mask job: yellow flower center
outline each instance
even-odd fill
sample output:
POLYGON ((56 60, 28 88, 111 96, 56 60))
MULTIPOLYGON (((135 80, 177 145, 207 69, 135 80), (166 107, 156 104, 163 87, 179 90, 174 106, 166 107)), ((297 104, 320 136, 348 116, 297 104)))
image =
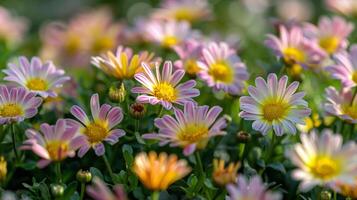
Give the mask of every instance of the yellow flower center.
POLYGON ((193 124, 187 124, 178 134, 178 138, 186 144, 191 144, 195 143, 200 142, 207 138, 208 134, 208 127, 202 124, 197 124, 191 123, 193 124))
POLYGON ((29 79, 26 84, 27 88, 31 90, 42 91, 44 91, 48 89, 48 83, 44 80, 40 78, 31 78, 33 79, 29 79))
POLYGON ((183 20, 186 21, 190 21, 190 22, 194 20, 196 17, 195 13, 189 8, 182 7, 182 8, 177 9, 175 13, 175 19, 179 21, 183 20))
POLYGON ((24 111, 23 110, 18 104, 12 103, 8 103, 3 105, 0 107, 0 116, 3 117, 14 117, 18 116, 23 115, 24 111))
POLYGON ((270 103, 263 104, 262 108, 263 118, 269 122, 273 122, 275 120, 279 120, 283 118, 286 115, 289 108, 289 107, 286 103, 282 102, 268 102, 270 103))
POLYGON ((226 62, 225 61, 221 61, 211 65, 209 72, 209 74, 213 77, 215 81, 219 82, 228 83, 232 83, 234 80, 234 72, 230 65, 226 62))
POLYGON ((79 51, 81 44, 81 40, 79 36, 71 35, 70 34, 65 42, 64 48, 69 55, 74 55, 79 51))
POLYGON ((318 156, 312 160, 312 161, 309 166, 311 173, 316 177, 324 180, 328 180, 333 178, 338 175, 341 170, 341 164, 339 160, 337 159, 332 159, 330 156, 324 155, 320 156, 318 156))
POLYGON ((343 104, 342 109, 343 113, 349 116, 353 119, 357 119, 357 106, 348 104, 344 105, 343 104))
POLYGON ((92 122, 85 128, 84 133, 87 137, 88 141, 92 144, 95 144, 104 140, 108 135, 109 131, 106 123, 98 122, 92 122))
POLYGON ((176 90, 171 84, 163 82, 164 83, 160 83, 154 86, 153 91, 153 95, 160 100, 169 101, 167 102, 172 102, 176 100, 177 98, 177 92, 176 90))
POLYGON ((199 66, 197 65, 197 61, 194 59, 188 59, 185 63, 185 71, 190 75, 196 75, 200 70, 199 66))
POLYGON ((48 152, 51 159, 51 160, 56 161, 60 161, 66 158, 67 156, 67 152, 69 149, 68 143, 58 140, 54 140, 52 141, 48 141, 47 146, 46 144, 46 149, 48 152))
POLYGON ((98 37, 94 42, 92 45, 92 52, 95 53, 100 53, 106 50, 109 50, 113 48, 115 42, 114 42, 113 38, 109 37, 98 37))
POLYGON ((293 47, 288 47, 283 50, 284 60, 287 64, 294 64, 296 62, 304 62, 306 60, 306 56, 304 52, 301 50, 297 48, 293 47))
POLYGON ((334 53, 338 47, 340 42, 340 39, 338 37, 332 36, 327 36, 329 37, 324 37, 319 40, 319 44, 324 50, 330 54, 334 53))
POLYGON ((168 48, 178 44, 179 43, 179 39, 177 37, 173 36, 165 36, 162 41, 162 44, 163 46, 168 48))

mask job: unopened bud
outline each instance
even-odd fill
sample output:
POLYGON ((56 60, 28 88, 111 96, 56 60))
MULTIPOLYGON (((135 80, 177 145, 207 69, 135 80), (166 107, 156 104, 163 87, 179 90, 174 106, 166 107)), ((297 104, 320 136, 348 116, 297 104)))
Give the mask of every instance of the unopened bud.
POLYGON ((62 185, 58 184, 52 184, 50 190, 51 188, 51 194, 55 197, 61 197, 63 195, 64 191, 64 187, 62 185))
POLYGON ((0 156, 0 183, 4 181, 5 181, 7 174, 7 162, 3 156, 0 156))
POLYGON ((110 87, 109 92, 109 96, 110 100, 114 102, 118 102, 120 103, 124 101, 125 101, 126 94, 126 90, 124 84, 125 83, 121 83, 120 87, 119 88, 112 86, 114 87, 110 87))
POLYGON ((82 183, 87 183, 91 181, 92 177, 92 176, 91 172, 82 170, 81 168, 77 173, 76 176, 77 180, 82 183))
POLYGON ((237 133, 237 137, 239 142, 243 143, 247 143, 250 139, 251 137, 249 133, 242 131, 241 131, 237 133))
POLYGON ((143 117, 146 113, 146 109, 144 105, 145 104, 139 103, 134 103, 130 105, 130 113, 133 117, 138 119, 143 117))
POLYGON ((331 198, 332 196, 330 192, 325 190, 326 191, 322 191, 320 194, 320 199, 323 200, 331 200, 331 198))

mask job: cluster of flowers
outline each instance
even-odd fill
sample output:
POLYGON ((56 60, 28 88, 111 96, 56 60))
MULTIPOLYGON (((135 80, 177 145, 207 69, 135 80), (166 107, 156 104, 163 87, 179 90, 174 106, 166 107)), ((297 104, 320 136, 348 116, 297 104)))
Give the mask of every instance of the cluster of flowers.
MULTIPOLYGON (((195 78, 216 92, 221 92, 239 98, 241 112, 237 115, 247 121, 253 121, 252 128, 263 135, 282 136, 287 133, 296 134, 298 124, 305 124, 304 119, 311 114, 304 92, 298 92, 299 81, 289 83, 286 75, 280 77, 272 72, 266 79, 259 77, 255 79, 255 86, 247 85, 249 74, 244 63, 236 53, 234 48, 224 41, 215 41, 190 28, 192 22, 211 16, 206 1, 185 1, 167 1, 148 18, 139 22, 136 28, 124 28, 114 23, 106 10, 79 16, 69 24, 57 23, 50 24, 43 30, 44 52, 43 57, 59 60, 74 61, 81 64, 90 62, 106 74, 120 80, 134 80, 141 85, 131 88, 131 93, 138 94, 135 105, 149 104, 158 106, 173 114, 158 115, 154 122, 157 132, 144 134, 142 138, 148 140, 158 140, 160 146, 168 145, 182 149, 183 155, 188 156, 205 148, 212 137, 226 134, 228 120, 224 117, 219 117, 223 109, 219 106, 200 105, 193 99, 200 95, 195 78), (119 36, 124 37, 126 41, 142 41, 157 44, 176 53, 180 60, 173 61, 165 61, 161 64, 162 59, 147 51, 135 52, 130 48, 119 46, 115 52, 109 51, 118 45, 119 36), (191 80, 182 81, 186 73, 191 80), (248 96, 242 96, 247 89, 248 96), (128 38, 130 34, 137 38, 128 38), (93 56, 106 52, 100 56, 93 56)), ((326 102, 323 107, 328 114, 333 115, 348 123, 357 124, 357 46, 353 45, 349 46, 348 37, 354 28, 352 24, 339 17, 322 17, 317 26, 309 23, 297 24, 283 24, 279 26, 279 37, 269 34, 265 43, 280 60, 283 66, 279 76, 285 72, 293 77, 299 76, 302 70, 327 71, 332 78, 341 81, 342 88, 338 90, 332 86, 326 89, 326 102)), ((81 158, 91 149, 106 162, 104 142, 114 145, 127 133, 118 127, 124 117, 124 112, 120 107, 107 104, 100 104, 98 94, 92 94, 90 101, 90 116, 78 105, 71 106, 70 112, 75 119, 58 119, 54 126, 44 123, 40 125, 40 130, 28 129, 25 133, 27 137, 20 149, 32 151, 42 159, 36 164, 42 169, 53 162, 57 163, 77 154, 81 158)), ((300 190, 307 191, 318 185, 351 196, 356 195, 357 185, 357 146, 353 141, 343 144, 343 136, 330 130, 324 130, 320 135, 315 131, 300 134, 301 143, 295 144, 292 149, 286 152, 286 156, 297 168, 293 173, 294 178, 301 181, 300 190)), ((43 62, 37 57, 30 59, 21 56, 16 63, 9 63, 7 69, 3 70, 7 84, 0 86, 0 124, 14 124, 36 116, 43 101, 57 96, 57 89, 70 79, 63 70, 56 68, 52 62, 43 62)), ((186 161, 172 154, 149 152, 136 155, 132 169, 146 188, 155 191, 165 190, 173 183, 192 172, 186 161)), ((240 164, 231 162, 226 168, 224 160, 214 160, 214 179, 216 183, 226 187, 231 199, 258 199, 273 200, 283 198, 280 193, 269 191, 259 175, 249 178, 244 175, 236 175, 240 164)), ((93 186, 87 188, 88 194, 96 199, 125 199, 125 194, 120 186, 114 186, 115 195, 110 191, 102 180, 94 177, 93 186)), ((196 160, 198 166, 200 161, 197 155, 196 160)))

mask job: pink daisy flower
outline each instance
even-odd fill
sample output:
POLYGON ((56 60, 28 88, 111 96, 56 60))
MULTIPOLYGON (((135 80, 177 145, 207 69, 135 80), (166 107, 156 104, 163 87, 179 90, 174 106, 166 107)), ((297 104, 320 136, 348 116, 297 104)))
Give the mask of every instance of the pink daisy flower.
POLYGON ((155 119, 155 125, 159 130, 158 134, 145 134, 143 138, 150 139, 156 139, 160 140, 160 145, 165 145, 169 143, 172 146, 179 146, 183 148, 183 152, 185 155, 189 155, 193 153, 196 149, 203 149, 206 145, 209 139, 210 138, 219 135, 223 135, 227 133, 222 130, 227 126, 226 119, 222 117, 218 119, 217 118, 221 112, 222 108, 218 106, 214 106, 210 110, 208 106, 197 106, 192 102, 188 102, 184 104, 184 110, 174 109, 175 117, 174 119, 172 116, 166 115, 161 118, 155 119))
POLYGON ((94 177, 92 182, 94 183, 90 186, 88 186, 86 190, 88 195, 95 200, 126 200, 128 199, 126 194, 122 186, 120 185, 115 185, 113 188, 114 194, 103 181, 97 177, 94 177))
POLYGON ((208 44, 208 46, 202 50, 202 60, 199 61, 198 64, 201 70, 198 74, 199 77, 206 82, 209 87, 212 87, 216 90, 222 90, 231 94, 236 95, 241 93, 244 87, 244 81, 248 80, 249 76, 245 65, 235 53, 235 51, 229 47, 227 43, 222 42, 220 43, 215 43, 213 42, 208 44))
POLYGON ((352 15, 356 15, 357 11, 357 1, 353 0, 325 0, 327 7, 331 10, 335 12, 337 12, 348 16, 352 15))
POLYGON ((28 129, 25 133, 28 139, 26 140, 21 148, 23 150, 32 150, 36 154, 42 158, 37 164, 39 168, 43 168, 52 162, 56 162, 61 161, 68 157, 74 157, 77 149, 85 143, 85 138, 82 136, 76 136, 76 132, 77 128, 68 126, 65 119, 58 119, 55 125, 50 125, 46 123, 42 124, 40 128, 41 132, 32 129, 28 129))
POLYGON ((330 72, 332 78, 340 80, 344 88, 348 89, 356 86, 357 84, 357 45, 353 45, 350 49, 350 52, 341 52, 334 55, 333 58, 336 64, 328 67, 325 69, 330 72))
POLYGON ((103 141, 105 141, 112 145, 118 142, 119 138, 125 135, 125 132, 121 129, 112 129, 116 126, 122 121, 123 117, 123 113, 121 107, 113 107, 107 104, 100 105, 98 93, 91 96, 90 107, 92 116, 92 120, 89 119, 84 110, 80 107, 76 105, 71 107, 71 114, 76 117, 79 122, 71 119, 67 119, 71 125, 75 127, 79 127, 78 132, 82 135, 86 136, 86 141, 84 145, 82 145, 78 153, 78 157, 83 157, 86 152, 92 147, 95 151, 96 155, 100 156, 105 153, 105 149, 103 141))
POLYGON ((28 28, 28 23, 26 19, 21 17, 13 16, 6 8, 2 7, 0 7, 0 25, 1 23, 0 30, 0 39, 5 42, 9 47, 13 47, 19 44, 24 38, 26 32, 28 28))
POLYGON ((311 24, 306 24, 304 31, 310 39, 316 39, 320 47, 328 54, 333 54, 346 48, 348 44, 347 36, 348 37, 354 29, 354 25, 351 23, 349 23, 341 17, 336 16, 331 18, 326 17, 322 17, 319 21, 318 28, 311 24))
POLYGON ((187 74, 191 76, 195 76, 201 69, 198 65, 198 62, 197 62, 201 55, 202 48, 202 44, 196 40, 188 40, 183 43, 183 44, 174 47, 175 52, 176 52, 180 59, 174 62, 174 66, 178 69, 184 69, 187 74))
POLYGON ((279 58, 283 59, 286 64, 291 65, 297 64, 302 65, 307 67, 311 67, 316 65, 320 63, 326 55, 325 56, 325 52, 320 49, 315 41, 310 40, 304 37, 301 27, 294 26, 289 30, 284 26, 280 26, 279 29, 280 34, 280 38, 270 34, 268 34, 268 38, 265 42, 265 45, 272 50, 274 54, 276 54, 279 58))
POLYGON ((53 63, 49 61, 44 63, 37 57, 33 57, 30 62, 26 57, 19 57, 19 66, 13 63, 9 63, 7 69, 3 70, 3 71, 7 76, 3 79, 15 83, 18 85, 23 87, 32 92, 36 93, 44 98, 51 97, 56 97, 57 95, 55 91, 58 88, 62 87, 63 84, 71 78, 68 76, 64 76, 64 70, 56 69, 53 63))
POLYGON ((38 97, 35 97, 35 94, 30 92, 23 88, 11 88, 4 85, 0 85, 0 124, 10 123, 15 122, 20 122, 25 119, 34 117, 38 113, 38 108, 42 102, 42 98, 38 97))
POLYGON ((282 196, 278 193, 269 192, 267 186, 265 186, 260 177, 257 175, 254 176, 249 180, 242 175, 238 176, 238 180, 236 185, 234 184, 230 184, 227 186, 227 190, 229 195, 227 199, 228 200, 253 199, 251 200, 277 200, 282 199, 282 196))
POLYGON ((259 77, 255 79, 255 83, 256 87, 252 86, 248 86, 248 92, 250 96, 244 96, 240 98, 240 105, 241 111, 239 115, 246 120, 254 121, 252 125, 253 129, 260 132, 265 135, 269 131, 273 129, 276 135, 280 136, 287 132, 294 134, 296 133, 296 129, 295 124, 305 124, 304 118, 310 115, 311 111, 308 107, 308 103, 303 98, 305 94, 304 92, 299 92, 295 93, 299 85, 299 82, 294 82, 287 86, 288 81, 288 77, 284 76, 278 80, 277 76, 274 74, 269 74, 266 82, 263 78, 259 77))
POLYGON ((351 123, 357 123, 357 100, 356 96, 353 96, 353 94, 351 90, 344 90, 338 91, 333 87, 329 86, 326 90, 326 96, 327 102, 324 104, 324 108, 327 113, 331 115, 336 116, 351 123))
POLYGON ((185 74, 184 70, 177 70, 173 72, 172 65, 171 61, 166 61, 160 74, 160 65, 156 63, 156 75, 152 72, 150 68, 146 63, 141 63, 144 70, 144 73, 139 73, 135 75, 135 79, 142 84, 143 87, 136 87, 131 90, 134 93, 139 93, 144 94, 137 97, 136 101, 140 103, 149 103, 153 105, 160 104, 168 110, 172 108, 172 104, 175 103, 181 105, 188 101, 193 101, 192 97, 199 96, 200 93, 198 89, 195 89, 196 81, 190 80, 182 84, 178 84, 185 74))

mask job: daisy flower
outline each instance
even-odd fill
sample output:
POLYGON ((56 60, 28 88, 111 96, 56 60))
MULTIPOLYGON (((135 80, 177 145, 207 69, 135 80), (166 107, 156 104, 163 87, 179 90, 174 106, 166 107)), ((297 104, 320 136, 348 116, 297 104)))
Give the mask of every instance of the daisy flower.
POLYGON ((330 87, 326 88, 326 97, 327 101, 324 105, 324 108, 327 113, 331 115, 336 116, 351 123, 357 123, 357 99, 355 95, 354 97, 351 90, 345 90, 337 91, 334 87, 330 86, 330 87))
POLYGON ((71 114, 79 120, 79 122, 68 118, 68 122, 72 125, 70 126, 79 127, 78 133, 85 136, 86 140, 85 144, 80 147, 78 154, 79 157, 83 157, 86 152, 92 147, 95 151, 96 155, 100 156, 105 153, 105 149, 103 141, 105 141, 112 145, 118 142, 119 138, 125 135, 125 132, 121 129, 112 129, 116 126, 122 121, 123 117, 123 113, 121 107, 113 107, 107 104, 100 105, 98 93, 91 96, 90 107, 92 116, 92 120, 89 119, 84 110, 80 107, 76 105, 71 107, 71 114))
POLYGON ((237 179, 237 172, 240 167, 240 162, 235 163, 231 162, 226 168, 225 165, 225 161, 221 159, 220 160, 216 159, 214 159, 213 162, 213 170, 212 177, 215 183, 219 185, 224 186, 230 183, 235 183, 237 179))
POLYGON ((179 109, 174 109, 175 117, 170 116, 166 115, 161 118, 155 119, 155 126, 160 129, 157 135, 156 133, 150 134, 145 134, 143 137, 147 139, 156 139, 160 140, 160 145, 171 143, 171 146, 179 146, 183 148, 184 155, 190 155, 197 149, 204 149, 210 137, 227 134, 222 130, 227 126, 226 119, 222 117, 217 119, 218 115, 222 112, 222 108, 218 106, 213 106, 210 110, 208 106, 196 106, 193 102, 188 102, 184 104, 183 111, 179 109))
POLYGON ((336 64, 327 67, 326 70, 330 72, 331 76, 335 79, 340 80, 344 88, 347 89, 354 87, 357 85, 357 45, 353 45, 350 49, 350 52, 341 52, 334 55, 333 58, 336 64))
POLYGON ((346 49, 348 42, 347 37, 350 35, 354 28, 354 25, 351 23, 349 23, 341 17, 336 16, 331 18, 326 17, 322 17, 319 21, 318 28, 311 24, 306 24, 304 32, 313 39, 317 40, 320 47, 328 54, 333 54, 341 50, 346 49))
POLYGON ((5 42, 9 47, 13 47, 19 44, 23 39, 28 27, 28 23, 26 19, 21 17, 13 16, 8 10, 3 7, 0 7, 0 25, 1 23, 0 30, 0 40, 5 42))
POLYGON ((65 119, 58 119, 55 125, 50 125, 46 123, 42 124, 40 127, 41 132, 32 129, 28 129, 25 133, 28 139, 26 140, 21 148, 23 150, 31 150, 41 158, 41 159, 37 164, 40 169, 48 165, 49 163, 61 161, 68 157, 74 157, 77 149, 84 144, 85 140, 84 136, 76 136, 76 127, 69 127, 65 119))
POLYGON ((330 10, 349 16, 353 15, 356 16, 357 14, 357 2, 354 0, 325 0, 327 6, 330 10))
POLYGON ((148 63, 152 62, 154 57, 154 53, 150 53, 146 51, 141 52, 137 54, 133 54, 133 50, 129 48, 124 48, 123 46, 119 46, 117 50, 115 56, 112 52, 108 51, 106 56, 100 57, 92 57, 92 64, 102 70, 107 74, 116 78, 120 80, 133 78, 135 74, 143 71, 140 63, 144 62, 148 63))
POLYGON ((315 42, 304 37, 302 29, 300 27, 294 26, 289 30, 284 26, 280 26, 279 29, 280 34, 280 38, 270 34, 268 34, 268 38, 265 42, 265 45, 272 50, 274 54, 275 54, 285 62, 288 66, 292 66, 296 64, 308 67, 313 67, 320 63, 326 55, 318 46, 315 42))
POLYGON ((299 168, 293 171, 293 177, 298 180, 302 181, 300 188, 301 190, 306 191, 317 185, 333 187, 336 183, 336 182, 350 184, 354 184, 354 178, 357 174, 357 161, 356 157, 357 153, 357 145, 353 142, 343 145, 342 142, 342 136, 338 134, 334 134, 329 130, 324 130, 319 137, 316 132, 313 131, 308 134, 304 133, 300 135, 301 143, 294 145, 293 149, 287 152, 287 157, 299 168))
POLYGON ((244 81, 248 80, 249 76, 245 65, 235 53, 236 52, 227 45, 229 44, 222 42, 220 43, 210 42, 207 47, 202 49, 202 60, 199 61, 198 64, 201 70, 198 74, 199 77, 206 82, 209 87, 212 87, 216 90, 222 90, 231 94, 236 95, 241 93, 244 87, 244 81))
POLYGON ((151 190, 156 191, 166 190, 170 185, 179 180, 188 174, 191 170, 187 163, 184 159, 179 160, 177 156, 173 154, 169 155, 163 152, 158 155, 156 152, 152 152, 148 153, 143 152, 138 154, 135 158, 133 168, 133 172, 138 176, 140 180, 144 185, 147 188, 151 190))
POLYGON ((120 185, 115 185, 113 188, 114 194, 103 181, 97 177, 94 177, 92 183, 92 185, 87 187, 86 191, 89 196, 95 200, 126 200, 128 199, 126 194, 122 186, 120 185))
POLYGON ((144 30, 148 40, 152 42, 156 43, 166 48, 171 48, 182 43, 184 41, 194 36, 194 34, 191 29, 190 24, 184 21, 178 22, 173 20, 167 21, 153 20, 146 23, 145 30, 144 30))
POLYGON ((48 61, 44 63, 37 57, 32 57, 31 61, 24 57, 19 57, 19 66, 13 63, 9 63, 7 69, 2 71, 7 75, 4 79, 5 80, 16 83, 16 84, 25 88, 28 90, 37 94, 44 98, 51 97, 56 97, 57 95, 55 91, 56 89, 61 87, 66 81, 70 80, 70 76, 64 76, 64 71, 56 68, 52 62, 48 61))
POLYGON ((209 8, 207 0, 166 0, 162 2, 161 8, 155 10, 152 17, 155 19, 164 20, 170 20, 185 21, 192 22, 200 20, 209 18, 211 14, 210 8, 209 8))
POLYGON ((243 199, 262 200, 278 200, 282 198, 280 194, 279 193, 275 193, 268 191, 266 186, 264 184, 261 179, 258 175, 254 176, 249 180, 242 175, 238 177, 237 185, 233 184, 229 184, 227 187, 228 192, 229 196, 228 196, 227 200, 239 200, 243 199))
POLYGON ((25 119, 34 117, 38 113, 38 108, 42 102, 42 98, 38 97, 35 97, 35 94, 30 92, 23 88, 11 88, 4 85, 0 85, 0 124, 10 123, 15 122, 20 122, 25 119))
POLYGON ((160 104, 168 110, 172 108, 173 103, 179 104, 181 105, 188 101, 193 101, 192 97, 196 97, 200 94, 198 89, 195 89, 196 81, 190 80, 184 83, 177 85, 184 76, 184 70, 180 70, 172 71, 172 65, 171 61, 165 61, 161 74, 160 73, 160 65, 156 62, 156 75, 152 72, 150 68, 146 63, 141 63, 144 70, 144 73, 139 73, 134 76, 137 81, 141 83, 143 87, 136 87, 131 90, 134 93, 139 93, 144 94, 137 97, 136 101, 140 103, 149 103, 153 105, 160 104))
POLYGON ((254 130, 258 131, 265 135, 269 131, 273 129, 276 135, 280 136, 287 132, 294 134, 296 133, 296 129, 295 124, 304 124, 304 118, 310 115, 311 111, 308 107, 308 103, 303 98, 305 94, 304 92, 299 92, 295 93, 299 85, 296 81, 287 86, 288 81, 288 77, 284 76, 278 80, 276 74, 269 74, 266 82, 263 78, 259 77, 255 79, 256 87, 252 86, 248 86, 248 92, 250 96, 244 96, 240 98, 240 107, 242 111, 239 115, 246 120, 250 120, 254 121, 252 126, 254 130))
POLYGON ((196 40, 187 40, 182 44, 173 48, 179 57, 180 59, 174 62, 174 66, 178 69, 183 69, 188 75, 192 76, 196 76, 197 73, 201 70, 199 66, 198 65, 198 60, 201 55, 202 48, 202 44, 196 40))
POLYGON ((336 188, 334 188, 335 192, 337 190, 338 192, 347 197, 354 198, 356 199, 357 197, 357 175, 355 178, 355 182, 352 184, 345 184, 336 182, 336 188))

